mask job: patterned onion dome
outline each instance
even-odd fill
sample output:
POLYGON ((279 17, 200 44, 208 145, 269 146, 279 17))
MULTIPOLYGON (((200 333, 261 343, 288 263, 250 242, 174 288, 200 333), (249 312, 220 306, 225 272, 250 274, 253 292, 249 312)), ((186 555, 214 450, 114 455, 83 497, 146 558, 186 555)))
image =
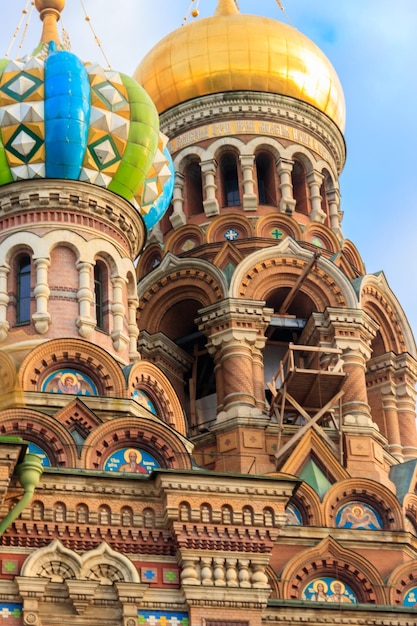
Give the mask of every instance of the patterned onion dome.
MULTIPOLYGON (((63 48, 59 41, 56 25, 65 0, 35 0, 44 24, 41 43, 32 55, 21 60, 0 60, 0 185, 19 180, 38 178, 52 178, 78 180, 104 187, 132 202, 144 217, 146 213, 151 213, 146 222, 147 228, 152 228, 168 207, 170 199, 162 187, 166 180, 158 181, 159 194, 146 207, 138 206, 141 199, 140 190, 144 188, 149 174, 153 182, 155 178, 154 158, 161 162, 158 112, 146 91, 133 79, 119 72, 105 70, 98 64, 83 63, 77 56, 63 48), (158 209, 153 209, 157 201, 158 209)), ((165 167, 170 167, 170 156, 164 151, 165 167)))
POLYGON ((145 57, 136 70, 134 76, 150 95, 160 114, 178 104, 194 98, 222 92, 241 91, 264 92, 289 96, 310 104, 324 113, 333 120, 343 133, 345 122, 345 104, 343 91, 335 70, 323 52, 309 39, 294 28, 274 19, 258 16, 241 14, 233 0, 218 0, 218 5, 214 16, 192 22, 174 31, 161 40, 145 57))

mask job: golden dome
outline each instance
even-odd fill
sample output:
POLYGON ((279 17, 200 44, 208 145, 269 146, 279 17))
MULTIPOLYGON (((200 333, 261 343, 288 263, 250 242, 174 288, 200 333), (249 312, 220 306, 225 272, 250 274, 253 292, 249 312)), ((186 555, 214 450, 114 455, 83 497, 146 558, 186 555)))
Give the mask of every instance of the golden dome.
POLYGON ((252 15, 240 14, 235 7, 233 0, 220 0, 215 16, 190 23, 174 31, 161 40, 148 54, 136 69, 134 77, 147 91, 160 113, 178 104, 197 97, 227 91, 254 91, 281 94, 309 103, 330 117, 343 132, 345 121, 345 105, 343 91, 336 72, 323 52, 310 40, 294 28, 274 19, 252 15))

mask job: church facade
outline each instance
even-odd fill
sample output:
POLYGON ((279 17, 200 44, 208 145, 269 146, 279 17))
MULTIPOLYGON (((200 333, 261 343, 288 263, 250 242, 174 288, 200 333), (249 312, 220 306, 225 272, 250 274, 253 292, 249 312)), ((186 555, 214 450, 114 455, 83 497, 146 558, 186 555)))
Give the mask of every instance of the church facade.
POLYGON ((417 351, 411 328, 383 273, 367 274, 358 249, 343 236, 339 179, 345 160, 343 92, 336 73, 323 53, 296 29, 269 18, 241 14, 233 0, 219 0, 215 14, 171 33, 150 51, 131 78, 81 61, 60 44, 57 27, 65 0, 35 0, 44 27, 39 48, 26 60, 0 61, 0 465, 1 471, 0 624, 51 626, 67 622, 81 626, 96 622, 108 626, 242 626, 344 624, 413 625, 417 600, 417 432, 415 422, 417 351))

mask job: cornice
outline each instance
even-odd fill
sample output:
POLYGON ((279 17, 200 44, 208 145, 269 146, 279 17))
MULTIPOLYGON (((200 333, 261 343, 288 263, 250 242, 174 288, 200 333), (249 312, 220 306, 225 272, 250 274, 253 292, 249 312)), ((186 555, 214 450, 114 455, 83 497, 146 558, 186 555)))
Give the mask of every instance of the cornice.
POLYGON ((34 225, 38 228, 43 227, 81 232, 85 230, 95 237, 99 235, 116 243, 118 247, 128 248, 130 258, 135 258, 144 245, 146 237, 144 222, 135 208, 125 199, 109 191, 87 183, 66 180, 64 185, 58 180, 43 180, 36 179, 13 183, 0 187, 0 229, 2 235, 21 231, 26 227, 33 232, 34 225))
POLYGON ((231 117, 237 117, 241 120, 248 119, 260 119, 277 123, 284 123, 292 125, 308 133, 324 144, 334 159, 336 169, 339 175, 343 168, 346 157, 346 148, 343 135, 331 119, 308 104, 283 95, 258 92, 235 91, 227 94, 216 94, 194 99, 173 107, 160 116, 161 130, 172 139, 177 135, 207 123, 215 123, 231 117))

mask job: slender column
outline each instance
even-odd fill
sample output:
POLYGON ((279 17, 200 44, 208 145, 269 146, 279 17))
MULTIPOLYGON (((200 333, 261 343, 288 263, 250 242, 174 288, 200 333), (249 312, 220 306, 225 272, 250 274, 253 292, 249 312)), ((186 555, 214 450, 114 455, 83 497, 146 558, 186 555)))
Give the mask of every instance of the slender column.
POLYGON ((89 338, 96 326, 96 319, 91 314, 91 310, 94 300, 94 294, 91 287, 92 281, 92 271, 93 265, 92 263, 83 261, 78 263, 76 267, 79 273, 79 288, 77 292, 77 298, 79 305, 79 316, 76 321, 76 325, 79 330, 79 334, 84 338, 89 338))
POLYGON ((340 191, 336 188, 328 190, 327 195, 329 206, 330 225, 332 230, 338 237, 342 238, 341 227, 341 221, 342 215, 340 209, 340 191))
POLYGON ((217 168, 217 163, 213 158, 212 160, 201 162, 201 169, 203 176, 203 187, 205 199, 203 201, 203 205, 205 213, 208 217, 220 214, 219 213, 219 206, 218 201, 216 198, 216 193, 217 187, 215 183, 215 176, 217 168))
POLYGON ((254 192, 254 155, 240 155, 240 161, 242 170, 244 191, 243 198, 243 208, 247 211, 253 211, 257 209, 257 198, 254 192))
POLYGON ((184 177, 181 173, 177 172, 175 174, 175 183, 173 193, 173 197, 172 201, 173 207, 173 212, 170 218, 171 223, 174 229, 176 229, 186 224, 186 217, 184 213, 183 207, 184 203, 183 193, 184 187, 184 177))
POLYGON ((138 299, 135 295, 128 298, 128 321, 129 343, 129 357, 131 361, 136 361, 140 359, 140 355, 138 351, 137 340, 138 342, 139 330, 136 320, 136 314, 138 306, 138 299))
POLYGON ((7 307, 9 303, 9 298, 7 290, 7 279, 10 267, 2 266, 0 268, 0 342, 3 342, 7 337, 8 332, 9 328, 9 323, 7 320, 7 307))
POLYGON ((32 318, 36 331, 40 334, 44 334, 48 331, 51 321, 51 315, 47 311, 50 292, 48 284, 48 269, 50 265, 50 258, 34 258, 34 264, 36 271, 36 285, 34 290, 34 294, 36 301, 36 311, 33 315, 32 318))
POLYGON ((111 334, 113 346, 118 353, 125 348, 129 343, 129 339, 123 331, 124 327, 125 311, 125 307, 123 303, 123 292, 126 282, 122 277, 113 277, 111 280, 113 287, 113 302, 111 308, 113 316, 113 330, 111 334))
POLYGON ((416 397, 417 365, 416 361, 411 355, 404 353, 395 357, 395 385, 398 413, 398 421, 404 461, 417 458, 417 435, 415 426, 416 416, 416 397))
POLYGON ((311 215, 311 220, 320 223, 324 223, 326 216, 325 212, 322 209, 321 204, 322 198, 320 194, 320 188, 323 180, 323 176, 319 172, 313 171, 307 175, 307 179, 309 186, 310 192, 311 208, 312 206, 311 215))
POLYGON ((281 193, 280 208, 280 212, 291 215, 294 211, 296 202, 293 196, 293 189, 291 175, 294 162, 291 160, 287 160, 282 158, 277 161, 277 169, 279 176, 280 182, 279 186, 281 193))

